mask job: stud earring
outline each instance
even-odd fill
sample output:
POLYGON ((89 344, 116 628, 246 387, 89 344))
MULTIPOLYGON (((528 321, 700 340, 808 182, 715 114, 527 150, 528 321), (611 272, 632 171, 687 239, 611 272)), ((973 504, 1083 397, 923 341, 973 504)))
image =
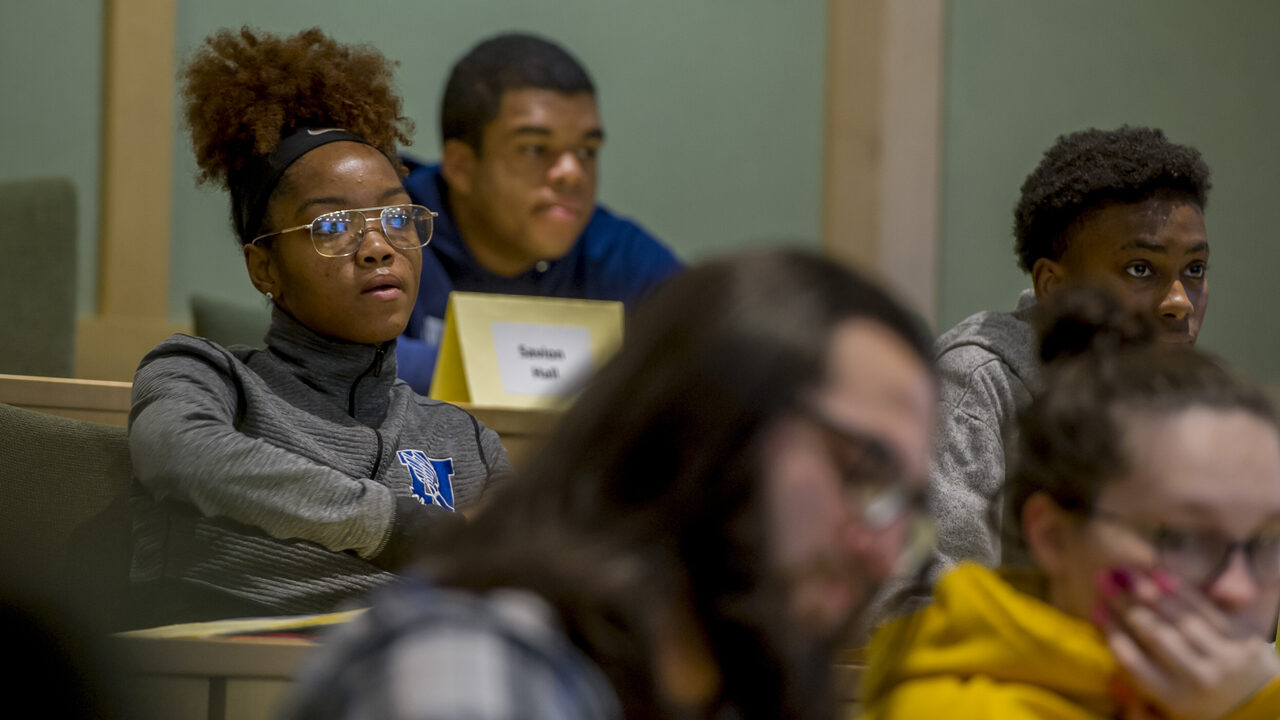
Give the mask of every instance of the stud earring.
POLYGON ((272 292, 269 291, 264 293, 265 299, 269 302, 273 301, 273 297, 274 297, 272 292))

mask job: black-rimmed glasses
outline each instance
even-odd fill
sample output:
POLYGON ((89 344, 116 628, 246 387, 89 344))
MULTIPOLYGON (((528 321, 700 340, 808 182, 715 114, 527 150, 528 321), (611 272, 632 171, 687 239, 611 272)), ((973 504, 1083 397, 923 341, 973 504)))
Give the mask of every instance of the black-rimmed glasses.
POLYGON ((326 257, 345 257, 356 253, 369 226, 367 213, 378 212, 378 220, 382 234, 393 247, 408 250, 420 248, 428 244, 432 235, 433 219, 438 214, 423 206, 413 204, 334 211, 320 215, 310 223, 288 228, 258 236, 250 243, 254 245, 274 236, 309 228, 313 245, 317 253, 326 257))
POLYGON ((824 413, 805 404, 802 414, 824 431, 831 458, 841 474, 844 493, 851 510, 861 525, 872 531, 883 531, 905 517, 908 523, 902 551, 898 559, 896 572, 900 574, 913 572, 930 557, 936 533, 928 508, 927 483, 912 481, 899 458, 882 440, 842 425, 831 419, 824 413))
POLYGON ((1142 539, 1153 548, 1159 561, 1164 568, 1187 581, 1200 586, 1208 585, 1224 572, 1236 552, 1242 553, 1255 580, 1260 586, 1273 587, 1280 583, 1280 527, 1258 534, 1243 540, 1230 538, 1217 531, 1197 528, 1183 528, 1167 525, 1144 526, 1119 514, 1095 508, 1090 516, 1120 526, 1142 539))

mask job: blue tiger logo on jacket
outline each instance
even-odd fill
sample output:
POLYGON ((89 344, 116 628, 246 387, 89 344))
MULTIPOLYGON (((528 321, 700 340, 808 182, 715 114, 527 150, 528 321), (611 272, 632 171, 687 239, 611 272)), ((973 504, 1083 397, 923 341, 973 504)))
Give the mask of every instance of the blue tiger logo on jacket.
POLYGON ((454 511, 454 503, 452 480, 454 471, 452 458, 440 459, 429 458, 422 450, 401 450, 396 452, 399 462, 406 466, 412 478, 411 487, 413 494, 424 504, 436 505, 454 511))

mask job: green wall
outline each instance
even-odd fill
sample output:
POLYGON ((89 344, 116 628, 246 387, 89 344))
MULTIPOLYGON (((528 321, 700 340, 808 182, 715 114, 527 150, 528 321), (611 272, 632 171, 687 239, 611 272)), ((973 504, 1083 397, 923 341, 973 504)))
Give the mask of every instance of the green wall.
MULTIPOLYGON (((212 3, 178 0, 177 41, 180 60, 218 27, 248 25, 282 33, 318 25, 342 41, 371 43, 400 65, 397 75, 407 114, 418 122, 413 152, 430 159, 438 153, 438 100, 449 65, 478 40, 504 30, 531 30, 561 42, 583 61, 595 79, 608 140, 602 158, 600 200, 646 225, 687 260, 784 236, 817 248, 821 199, 822 120, 825 58, 825 0, 778 3, 774 0, 617 0, 589 2, 578 0, 407 0, 361 3, 235 0, 212 3)), ((185 130, 179 122, 175 139, 173 241, 170 312, 177 319, 188 315, 188 296, 196 292, 249 302, 255 299, 230 227, 225 192, 194 186, 195 167, 185 130)))
POLYGON ((1255 377, 1280 381, 1280 326, 1272 312, 1280 306, 1280 287, 1270 275, 1271 260, 1280 261, 1272 213, 1280 178, 1280 3, 1255 0, 1079 0, 1068 2, 1014 0, 953 0, 948 6, 939 326, 946 328, 980 308, 1010 309, 1029 279, 1017 269, 1012 249, 1012 211, 1021 183, 1059 134, 1093 126, 1109 129, 1126 123, 1159 126, 1174 140, 1200 148, 1211 168, 1214 182, 1206 217, 1211 244, 1211 299, 1200 346, 1222 355, 1255 377))
MULTIPOLYGON (((77 302, 82 314, 95 308, 101 119, 101 60, 103 47, 102 2, 95 0, 40 0, 36 2, 7 1, 0 3, 0 150, 0 181, 57 175, 69 177, 77 190, 79 255, 75 277, 66 268, 42 268, 61 281, 77 283, 77 302)), ((20 244, 39 239, 38 228, 11 228, 3 236, 3 262, 21 262, 20 244)))
MULTIPOLYGON (((1280 334, 1270 327, 1270 308, 1280 306, 1280 289, 1266 273, 1278 249, 1268 225, 1271 195, 1280 185, 1280 97, 1274 77, 1280 65, 1280 4, 1258 0, 1077 0, 953 0, 948 3, 939 318, 943 328, 982 308, 1008 308, 1027 280, 1014 263, 1009 225, 1018 187, 1056 135, 1085 127, 1149 123, 1202 150, 1214 171, 1214 187, 1207 218, 1212 241, 1212 298, 1202 342, 1257 376, 1280 381, 1280 334)), ((279 32, 318 24, 346 41, 371 42, 402 63, 397 74, 408 114, 419 121, 414 152, 435 155, 437 100, 447 65, 478 39, 504 29, 527 29, 559 39, 585 61, 601 89, 601 106, 610 137, 603 159, 601 197, 617 210, 637 218, 671 243, 686 260, 780 236, 816 246, 820 207, 825 2, 754 0, 600 0, 590 3, 573 0, 403 0, 354 5, 297 0, 201 2, 178 0, 177 36, 180 59, 217 27, 249 24, 279 32)), ((0 180, 58 174, 70 176, 78 189, 80 259, 76 278, 81 312, 94 309, 101 112, 102 2, 80 0, 0 3, 0 132, 4 140, 0 180)), ((181 126, 175 130, 171 316, 185 318, 193 291, 252 301, 253 296, 230 231, 224 193, 194 186, 195 168, 181 126)), ((20 236, 10 233, 4 247, 13 259, 20 236)))

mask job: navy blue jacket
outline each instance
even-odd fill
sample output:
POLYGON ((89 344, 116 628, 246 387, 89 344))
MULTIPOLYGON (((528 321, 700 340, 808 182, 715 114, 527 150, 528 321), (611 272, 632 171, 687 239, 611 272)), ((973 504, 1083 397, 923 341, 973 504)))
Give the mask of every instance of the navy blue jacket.
POLYGON ((422 272, 418 299, 406 330, 397 343, 398 375, 420 393, 427 394, 441 338, 448 295, 453 290, 553 297, 621 301, 629 308, 654 286, 682 268, 680 261, 661 243, 640 226, 597 205, 586 228, 570 251, 562 258, 541 264, 512 279, 486 271, 473 257, 451 217, 446 185, 437 164, 424 164, 408 157, 403 158, 410 171, 403 184, 414 202, 437 212, 432 239, 423 252, 422 272))

